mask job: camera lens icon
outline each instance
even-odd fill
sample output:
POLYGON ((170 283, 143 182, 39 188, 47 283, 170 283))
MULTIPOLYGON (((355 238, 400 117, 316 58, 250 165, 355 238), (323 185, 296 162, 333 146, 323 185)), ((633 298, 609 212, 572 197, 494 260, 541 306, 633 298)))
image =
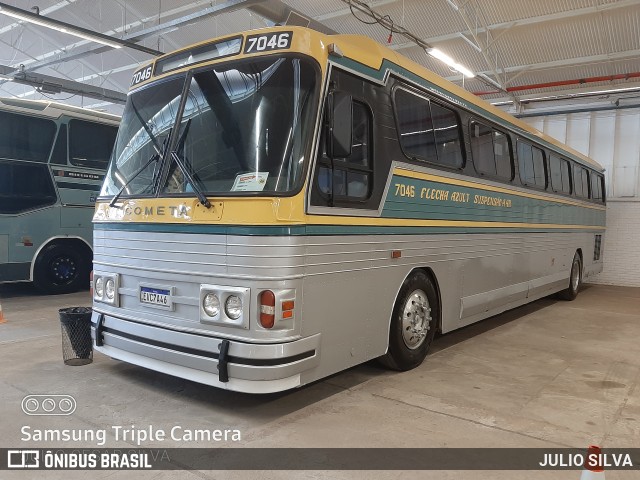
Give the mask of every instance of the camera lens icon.
POLYGON ((75 399, 69 395, 28 395, 23 398, 21 406, 24 413, 28 415, 37 416, 58 415, 71 415, 76 410, 77 404, 75 399))

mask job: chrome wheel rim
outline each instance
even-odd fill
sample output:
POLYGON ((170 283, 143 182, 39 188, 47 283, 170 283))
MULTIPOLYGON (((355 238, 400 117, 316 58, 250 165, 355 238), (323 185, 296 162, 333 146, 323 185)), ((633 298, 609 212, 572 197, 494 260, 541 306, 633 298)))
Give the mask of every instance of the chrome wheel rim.
POLYGON ((578 261, 574 261, 572 270, 572 274, 571 283, 573 291, 577 291, 579 286, 580 278, 580 272, 579 263, 578 261))
POLYGON ((431 310, 427 295, 423 290, 417 289, 412 292, 407 298, 402 313, 402 332, 403 340, 407 348, 414 350, 418 348, 423 344, 430 329, 431 318, 431 310))

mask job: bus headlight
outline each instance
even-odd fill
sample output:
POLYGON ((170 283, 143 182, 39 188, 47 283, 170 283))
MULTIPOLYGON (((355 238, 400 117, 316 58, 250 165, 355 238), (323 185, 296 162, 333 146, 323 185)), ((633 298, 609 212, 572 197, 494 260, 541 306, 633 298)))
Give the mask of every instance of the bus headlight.
POLYGON ((241 299, 235 295, 230 295, 227 299, 225 303, 225 312, 228 317, 235 320, 239 318, 242 313, 243 308, 241 299))
POLYGON ((105 292, 106 296, 109 300, 113 300, 115 296, 115 282, 113 278, 108 278, 105 285, 105 292))
POLYGON ((219 299, 217 295, 213 293, 209 293, 204 296, 202 304, 203 309, 207 315, 211 317, 215 317, 219 315, 220 311, 220 303, 219 299))
POLYGON ((98 272, 94 272, 93 295, 94 301, 103 303, 118 307, 119 307, 119 297, 118 293, 119 287, 119 274, 115 274, 98 272))
POLYGON ((94 291, 95 289, 95 296, 99 298, 101 298, 104 296, 104 292, 105 282, 103 277, 98 277, 95 282, 94 291))

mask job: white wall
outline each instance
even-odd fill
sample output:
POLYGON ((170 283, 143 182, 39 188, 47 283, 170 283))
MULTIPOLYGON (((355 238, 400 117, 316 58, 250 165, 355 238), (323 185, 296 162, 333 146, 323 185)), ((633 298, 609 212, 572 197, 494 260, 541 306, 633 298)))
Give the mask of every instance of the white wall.
POLYGON ((604 252, 604 272, 589 281, 600 283, 629 286, 640 286, 640 108, 628 109, 612 110, 549 115, 523 118, 527 123, 592 158, 604 166, 607 185, 607 231, 604 252))

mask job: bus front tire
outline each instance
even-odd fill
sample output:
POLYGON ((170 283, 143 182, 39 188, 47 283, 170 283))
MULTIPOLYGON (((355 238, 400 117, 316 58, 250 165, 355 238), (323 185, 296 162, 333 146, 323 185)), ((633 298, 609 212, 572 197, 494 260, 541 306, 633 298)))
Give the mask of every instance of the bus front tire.
POLYGON ((574 300, 577 296, 579 291, 582 280, 582 263, 580 255, 576 252, 573 259, 572 264, 569 280, 569 284, 568 288, 558 293, 558 295, 561 299, 565 300, 570 301, 574 300))
POLYGON ((91 257, 87 255, 83 248, 76 248, 72 245, 57 243, 46 246, 40 253, 35 261, 33 282, 36 288, 46 294, 59 294, 75 292, 87 288, 89 281, 89 276, 91 268, 91 257))
POLYGON ((405 280, 400 290, 394 306, 391 320, 388 349, 386 354, 379 359, 380 363, 389 368, 400 371, 407 371, 420 365, 425 359, 436 332, 439 316, 439 305, 435 286, 429 276, 422 271, 416 271, 405 280))

